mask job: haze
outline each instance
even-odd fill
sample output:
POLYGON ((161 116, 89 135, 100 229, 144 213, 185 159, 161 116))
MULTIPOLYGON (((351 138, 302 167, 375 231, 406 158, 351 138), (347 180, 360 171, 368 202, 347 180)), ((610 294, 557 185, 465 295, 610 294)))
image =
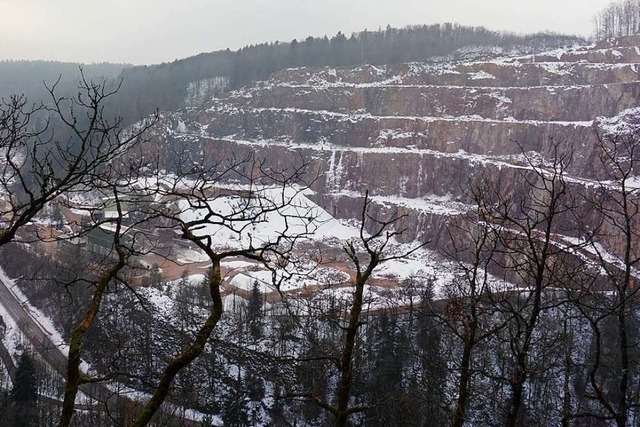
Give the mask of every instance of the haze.
POLYGON ((607 0, 483 0, 453 0, 447 1, 425 0, 244 0, 187 0, 183 2, 162 0, 105 0, 97 2, 84 0, 1 0, 0 15, 4 18, 0 28, 0 59, 40 59, 79 62, 122 62, 140 64, 165 62, 199 53, 229 48, 236 49, 246 45, 278 40, 289 41, 310 36, 335 35, 339 30, 348 35, 355 31, 380 27, 453 22, 468 25, 482 25, 491 29, 524 32, 550 31, 591 36, 593 15, 611 2, 607 0))

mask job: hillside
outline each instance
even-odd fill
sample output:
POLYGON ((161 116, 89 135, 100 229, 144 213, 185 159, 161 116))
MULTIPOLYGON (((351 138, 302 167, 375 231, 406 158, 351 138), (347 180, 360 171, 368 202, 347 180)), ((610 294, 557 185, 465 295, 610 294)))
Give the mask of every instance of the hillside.
POLYGON ((115 79, 130 65, 124 64, 85 64, 50 61, 16 61, 0 60, 0 98, 7 99, 11 94, 26 95, 31 102, 50 101, 50 97, 46 90, 45 84, 51 87, 59 78, 58 87, 58 92, 66 96, 77 92, 78 83, 81 68, 87 79, 97 81, 115 79))
POLYGON ((432 246, 447 245, 448 233, 446 225, 450 217, 471 209, 468 191, 478 177, 490 175, 496 184, 505 182, 513 193, 519 191, 523 183, 522 170, 530 166, 524 153, 535 152, 547 159, 554 148, 552 141, 562 139, 572 144, 574 156, 567 168, 573 186, 590 186, 599 173, 592 166, 596 156, 599 122, 640 105, 640 81, 638 75, 640 56, 640 38, 627 38, 617 42, 618 46, 605 45, 563 49, 541 54, 479 61, 436 64, 412 63, 382 66, 299 68, 285 70, 248 88, 227 93, 214 98, 203 109, 188 109, 164 115, 163 132, 156 141, 162 152, 201 149, 217 158, 233 152, 238 156, 255 151, 276 166, 291 166, 299 156, 312 162, 311 170, 320 177, 313 185, 317 200, 326 210, 343 218, 355 218, 367 189, 380 209, 397 208, 413 217, 404 238, 432 242, 432 246))

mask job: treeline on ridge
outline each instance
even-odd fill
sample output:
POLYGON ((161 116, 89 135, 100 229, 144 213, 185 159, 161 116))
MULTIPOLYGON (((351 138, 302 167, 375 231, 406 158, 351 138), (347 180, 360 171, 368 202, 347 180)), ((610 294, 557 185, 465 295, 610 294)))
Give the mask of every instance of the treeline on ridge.
POLYGON ((538 51, 577 43, 585 41, 577 37, 551 33, 524 35, 491 31, 483 27, 473 27, 447 23, 442 24, 411 26, 399 29, 389 27, 373 31, 363 30, 348 37, 341 32, 332 37, 309 37, 301 41, 264 43, 245 47, 237 51, 226 50, 202 54, 170 63, 129 68, 123 71, 124 87, 118 94, 117 106, 119 113, 126 118, 136 118, 150 113, 156 108, 163 110, 173 110, 184 106, 187 84, 193 82, 219 77, 228 77, 228 89, 237 89, 254 81, 266 79, 270 74, 286 68, 308 66, 353 66, 363 64, 377 65, 426 60, 430 58, 449 55, 462 48, 471 46, 484 47, 497 47, 505 50, 538 51))
MULTIPOLYGON (((202 54, 168 63, 135 67, 125 64, 98 64, 82 65, 85 76, 90 80, 110 79, 114 87, 122 80, 123 87, 111 101, 109 109, 123 118, 123 124, 130 124, 157 110, 173 110, 186 106, 190 83, 196 82, 191 90, 202 91, 197 83, 217 79, 227 83, 223 85, 204 86, 203 99, 222 89, 237 89, 254 81, 266 79, 270 74, 286 68, 308 66, 353 66, 363 64, 377 65, 426 60, 450 55, 465 47, 498 48, 506 51, 529 52, 555 48, 585 41, 577 37, 550 33, 523 35, 491 31, 483 27, 472 27, 447 23, 441 24, 411 26, 399 29, 389 27, 373 31, 363 30, 348 37, 341 32, 332 37, 309 37, 300 41, 264 43, 245 47, 236 51, 224 50, 202 54)), ((79 77, 79 64, 48 61, 0 61, 0 97, 6 98, 12 94, 25 94, 31 102, 49 101, 49 96, 43 83, 52 84, 60 77, 57 93, 63 96, 76 94, 79 77)))

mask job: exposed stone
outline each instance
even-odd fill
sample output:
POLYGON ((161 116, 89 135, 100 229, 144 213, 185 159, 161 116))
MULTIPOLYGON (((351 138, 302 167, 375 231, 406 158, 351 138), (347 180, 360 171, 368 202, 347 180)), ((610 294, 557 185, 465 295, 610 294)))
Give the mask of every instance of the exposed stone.
MULTIPOLYGON (((448 64, 407 64, 342 68, 321 67, 284 70, 250 88, 221 95, 202 109, 192 109, 163 116, 163 130, 156 135, 156 143, 146 148, 151 155, 179 152, 186 147, 194 156, 200 154, 219 159, 233 154, 237 157, 253 154, 265 159, 268 166, 291 168, 304 160, 310 162, 309 175, 318 202, 330 212, 344 218, 357 218, 366 190, 374 196, 374 206, 377 211, 396 209, 411 215, 404 238, 428 241, 438 249, 448 240, 452 218, 460 217, 469 203, 468 190, 478 177, 488 177, 500 183, 505 194, 522 192, 532 159, 549 157, 553 148, 552 140, 563 139, 565 149, 573 149, 573 160, 568 169, 572 186, 590 191, 598 175, 596 157, 598 117, 611 117, 640 105, 640 37, 629 37, 618 41, 536 55, 483 62, 448 64)), ((586 208, 578 207, 581 218, 590 218, 586 208)), ((619 245, 614 237, 606 241, 613 250, 619 245)))

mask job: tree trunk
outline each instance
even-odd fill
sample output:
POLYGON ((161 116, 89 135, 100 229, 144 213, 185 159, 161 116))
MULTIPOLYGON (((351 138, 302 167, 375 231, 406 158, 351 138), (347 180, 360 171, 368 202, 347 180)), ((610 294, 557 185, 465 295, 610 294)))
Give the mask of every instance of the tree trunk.
POLYGON ((220 259, 218 258, 212 258, 212 270, 209 284, 212 301, 212 305, 210 313, 207 319, 198 332, 195 339, 192 344, 170 361, 164 370, 159 384, 156 389, 153 395, 131 426, 132 427, 139 427, 146 426, 161 406, 168 394, 172 382, 175 377, 182 369, 188 365, 202 353, 207 342, 211 334, 221 317, 223 312, 223 304, 220 286, 222 281, 220 259))
POLYGON ((457 400, 452 423, 452 427, 462 427, 466 420, 466 414, 470 395, 469 391, 469 387, 471 376, 471 355, 474 345, 473 339, 475 339, 475 327, 470 341, 464 343, 463 354, 461 362, 461 373, 459 383, 457 400))
POLYGON ((340 379, 337 392, 336 411, 336 427, 343 427, 347 425, 347 421, 349 414, 349 400, 353 374, 352 365, 352 358, 358 331, 360 324, 360 316, 362 311, 364 286, 368 277, 361 277, 359 276, 356 281, 356 287, 350 313, 346 336, 340 363, 340 379))
POLYGON ((81 381, 81 375, 80 368, 82 348, 87 332, 93 324, 96 317, 99 311, 104 293, 109 283, 125 265, 124 256, 124 252, 116 245, 119 255, 119 259, 118 263, 102 274, 99 279, 93 294, 91 304, 85 316, 74 329, 71 336, 69 348, 67 368, 67 374, 62 411, 58 427, 68 427, 72 419, 75 405, 75 401, 81 381))

